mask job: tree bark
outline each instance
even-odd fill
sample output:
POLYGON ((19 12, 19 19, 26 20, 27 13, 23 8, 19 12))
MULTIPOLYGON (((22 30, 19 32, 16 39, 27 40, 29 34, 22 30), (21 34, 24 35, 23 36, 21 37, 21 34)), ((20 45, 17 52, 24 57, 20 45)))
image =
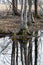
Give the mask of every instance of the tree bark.
POLYGON ((22 29, 23 25, 22 27, 23 23, 23 0, 21 0, 21 18, 20 25, 20 29, 22 29))
POLYGON ((18 0, 16 0, 16 9, 18 9, 18 0))
POLYGON ((32 14, 31 10, 32 4, 32 0, 28 0, 29 9, 28 14, 28 25, 31 24, 32 20, 32 14))
POLYGON ((24 17, 23 28, 26 29, 27 27, 27 0, 25 0, 24 5, 24 17))
POLYGON ((37 0, 35 0, 35 16, 36 18, 38 14, 37 9, 37 0))
POLYGON ((12 0, 12 6, 13 14, 16 15, 20 16, 20 12, 17 8, 17 3, 14 1, 16 0, 12 0), (16 5, 14 4, 16 3, 16 5))
POLYGON ((13 14, 15 14, 14 11, 15 4, 15 0, 12 0, 12 6, 13 14))

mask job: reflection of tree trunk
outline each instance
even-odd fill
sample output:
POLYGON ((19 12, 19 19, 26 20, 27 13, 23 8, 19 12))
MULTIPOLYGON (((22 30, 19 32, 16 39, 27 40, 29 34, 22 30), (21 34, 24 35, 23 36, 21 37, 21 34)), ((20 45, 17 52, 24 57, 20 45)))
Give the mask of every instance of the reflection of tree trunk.
POLYGON ((12 49, 11 60, 11 65, 15 65, 15 42, 13 40, 12 49))
POLYGON ((25 65, 23 64, 27 65, 27 44, 26 43, 28 42, 25 42, 21 41, 20 44, 21 56, 22 65, 25 65), (25 64, 24 62, 25 60, 25 64))
POLYGON ((20 45, 21 57, 22 65, 24 65, 24 61, 23 56, 24 58, 23 49, 23 43, 24 42, 20 41, 20 45))
POLYGON ((28 65, 30 65, 30 46, 29 44, 28 51, 28 65))
POLYGON ((29 42, 30 46, 30 59, 31 65, 32 65, 32 40, 31 38, 29 42))
POLYGON ((23 56, 23 48, 21 43, 21 57, 22 65, 24 65, 23 56))
POLYGON ((29 43, 28 52, 28 64, 30 65, 31 64, 32 65, 32 39, 29 39, 29 43))
POLYGON ((24 43, 24 55, 25 65, 27 65, 27 44, 24 43))
POLYGON ((18 65, 18 43, 16 43, 16 65, 18 65))
MULTIPOLYGON (((35 64, 33 65, 37 65, 37 61, 38 55, 38 46, 37 41, 38 43, 38 39, 39 38, 35 37, 35 64)), ((35 32, 36 36, 38 35, 38 31, 35 32)))

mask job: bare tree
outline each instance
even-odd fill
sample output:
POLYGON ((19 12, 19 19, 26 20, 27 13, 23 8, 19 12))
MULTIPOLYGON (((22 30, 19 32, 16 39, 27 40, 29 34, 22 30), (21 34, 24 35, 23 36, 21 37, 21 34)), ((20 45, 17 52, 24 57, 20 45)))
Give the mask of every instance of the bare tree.
POLYGON ((15 4, 15 0, 12 0, 12 6, 13 14, 15 14, 15 9, 14 11, 15 4))
POLYGON ((18 0, 16 0, 16 9, 18 6, 18 0))
POLYGON ((22 29, 23 21, 23 0, 21 0, 21 18, 20 25, 20 29, 22 29))
POLYGON ((12 0, 12 6, 13 14, 16 15, 20 16, 20 12, 17 8, 17 4, 16 0, 12 0), (16 5, 15 6, 15 4, 16 4, 16 5))
POLYGON ((37 17, 38 14, 37 9, 37 0, 35 0, 35 16, 37 17))
POLYGON ((32 14, 31 10, 32 4, 32 0, 28 0, 29 9, 28 13, 29 12, 28 16, 29 14, 28 20, 28 24, 31 24, 32 20, 32 14))
POLYGON ((24 3, 24 17, 23 28, 26 29, 27 27, 27 0, 25 0, 24 3))

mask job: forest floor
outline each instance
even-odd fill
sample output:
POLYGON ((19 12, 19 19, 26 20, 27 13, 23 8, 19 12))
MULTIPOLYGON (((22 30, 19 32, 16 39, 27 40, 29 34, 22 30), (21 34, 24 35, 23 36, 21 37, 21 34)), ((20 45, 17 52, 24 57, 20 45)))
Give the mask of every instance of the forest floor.
POLYGON ((18 28, 19 30, 20 21, 20 17, 16 16, 12 17, 0 18, 0 30, 4 31, 5 32, 17 32, 18 28))

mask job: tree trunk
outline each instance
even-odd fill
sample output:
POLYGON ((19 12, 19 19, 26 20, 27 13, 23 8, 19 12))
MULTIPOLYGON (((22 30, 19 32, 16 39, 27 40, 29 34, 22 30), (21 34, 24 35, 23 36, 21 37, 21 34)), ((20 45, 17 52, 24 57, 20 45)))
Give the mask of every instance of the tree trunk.
POLYGON ((37 0, 35 0, 35 16, 36 18, 38 14, 37 9, 37 0))
POLYGON ((20 12, 17 8, 17 6, 16 8, 17 4, 15 0, 12 0, 12 5, 13 15, 17 15, 20 16, 20 12), (15 4, 16 4, 16 5, 15 6, 15 4))
POLYGON ((32 14, 31 10, 32 4, 32 0, 28 0, 29 9, 28 14, 29 12, 28 17, 29 15, 28 20, 28 25, 31 24, 32 20, 32 14))
POLYGON ((24 7, 24 17, 23 28, 26 29, 27 27, 27 0, 25 0, 24 7))
POLYGON ((12 0, 12 6, 13 14, 15 14, 14 11, 15 4, 15 0, 12 0))
POLYGON ((22 29, 23 21, 23 0, 21 0, 21 18, 20 25, 20 29, 22 29))
POLYGON ((16 9, 18 9, 18 0, 16 0, 16 9))

